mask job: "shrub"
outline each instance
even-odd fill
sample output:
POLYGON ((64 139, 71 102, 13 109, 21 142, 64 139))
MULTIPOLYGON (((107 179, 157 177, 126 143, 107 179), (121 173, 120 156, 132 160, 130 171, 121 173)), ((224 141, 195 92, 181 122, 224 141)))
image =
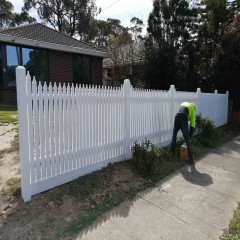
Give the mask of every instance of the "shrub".
POLYGON ((148 177, 154 174, 154 171, 156 164, 158 154, 157 153, 158 148, 154 145, 148 140, 146 140, 138 144, 137 141, 132 148, 133 159, 132 160, 133 164, 135 168, 141 176, 146 177, 148 177))
POLYGON ((197 141, 198 142, 203 146, 209 147, 212 146, 217 139, 218 133, 217 129, 213 121, 207 118, 202 117, 201 115, 197 115, 196 118, 196 130, 195 128, 196 135, 195 137, 197 141))
POLYGON ((133 159, 132 160, 133 164, 135 168, 141 176, 145 178, 150 177, 150 178, 154 176, 156 174, 158 174, 159 168, 162 168, 165 163, 170 160, 170 153, 167 149, 163 148, 158 148, 158 146, 154 144, 153 144, 148 140, 142 141, 144 142, 138 143, 136 142, 132 148, 133 159))

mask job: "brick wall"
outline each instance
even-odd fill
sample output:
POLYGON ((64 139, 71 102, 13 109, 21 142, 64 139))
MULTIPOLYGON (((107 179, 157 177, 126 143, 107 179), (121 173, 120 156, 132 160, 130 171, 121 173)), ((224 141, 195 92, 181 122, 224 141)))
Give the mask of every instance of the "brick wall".
POLYGON ((72 83, 73 81, 73 58, 71 53, 68 53, 56 51, 49 51, 49 78, 50 82, 72 83))
MULTIPOLYGON (((56 51, 49 51, 49 81, 51 82, 72 83, 73 81, 73 58, 71 53, 68 53, 56 51)), ((92 84, 95 85, 102 85, 102 58, 95 57, 91 57, 91 66, 92 84)), ((0 102, 3 103, 13 104, 17 104, 16 90, 0 89, 0 102)))
POLYGON ((8 104, 17 105, 17 97, 16 90, 14 89, 9 89, 11 90, 5 89, 0 89, 0 103, 8 104))
POLYGON ((92 57, 91 64, 91 66, 92 70, 91 68, 92 74, 91 72, 92 78, 92 84, 95 85, 102 85, 103 74, 102 69, 102 63, 103 59, 102 58, 92 57))

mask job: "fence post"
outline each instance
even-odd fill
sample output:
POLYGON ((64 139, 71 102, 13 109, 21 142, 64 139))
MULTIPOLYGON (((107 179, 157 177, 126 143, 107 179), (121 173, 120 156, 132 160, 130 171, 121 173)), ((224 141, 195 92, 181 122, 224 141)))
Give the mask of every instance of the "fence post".
POLYGON ((218 90, 216 90, 214 91, 215 101, 215 109, 214 118, 215 124, 218 128, 218 90))
POLYGON ((130 96, 131 84, 129 79, 126 79, 125 78, 123 87, 124 91, 124 128, 125 146, 125 156, 126 160, 131 158, 130 140, 130 96))
POLYGON ((197 109, 197 113, 201 114, 200 108, 201 110, 201 88, 197 88, 197 92, 196 93, 197 97, 197 101, 196 105, 197 109))
POLYGON ((174 113, 175 113, 174 111, 175 107, 174 109, 175 91, 176 93, 175 86, 173 85, 171 85, 169 90, 170 92, 171 101, 171 105, 170 110, 171 108, 170 113, 170 127, 171 129, 170 132, 171 130, 170 134, 172 134, 173 127, 174 123, 174 113))
POLYGON ((226 125, 229 121, 230 116, 228 115, 230 115, 229 108, 229 91, 226 91, 226 114, 225 123, 226 125))
POLYGON ((21 178, 21 190, 22 198, 23 198, 25 202, 31 200, 30 178, 30 174, 29 151, 29 142, 28 117, 28 107, 27 98, 29 93, 27 91, 26 70, 23 66, 20 66, 16 68, 16 74, 17 96, 18 113, 19 135, 19 140, 20 156, 21 178))

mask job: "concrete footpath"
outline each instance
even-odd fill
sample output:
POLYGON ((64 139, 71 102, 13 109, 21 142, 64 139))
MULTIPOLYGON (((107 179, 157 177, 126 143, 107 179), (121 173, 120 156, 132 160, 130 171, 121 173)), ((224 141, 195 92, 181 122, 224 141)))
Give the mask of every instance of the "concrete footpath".
POLYGON ((198 160, 195 166, 186 166, 170 176, 164 179, 154 188, 145 191, 138 194, 134 200, 125 202, 102 216, 90 226, 78 234, 77 240, 158 240, 162 239, 167 240, 195 240, 218 239, 222 234, 224 229, 227 228, 240 199, 240 135, 231 141, 223 145, 219 148, 211 151, 206 155, 198 160))

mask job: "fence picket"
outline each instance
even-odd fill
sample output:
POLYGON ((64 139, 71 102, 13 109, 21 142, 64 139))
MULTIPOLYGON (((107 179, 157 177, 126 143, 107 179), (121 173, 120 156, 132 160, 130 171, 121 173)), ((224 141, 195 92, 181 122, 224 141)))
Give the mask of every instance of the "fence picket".
POLYGON ((33 130, 33 120, 32 122, 33 114, 33 105, 32 86, 31 77, 29 73, 29 71, 26 77, 27 92, 29 97, 28 96, 27 102, 28 100, 28 116, 29 120, 28 124, 29 134, 29 154, 30 160, 29 158, 30 164, 30 182, 35 182, 36 180, 36 174, 34 160, 34 144, 33 146, 34 141, 32 141, 33 137, 34 137, 33 130))
POLYGON ((53 90, 51 82, 49 85, 49 123, 50 141, 50 160, 49 158, 50 164, 50 176, 54 176, 55 174, 54 154, 55 151, 54 146, 54 122, 53 105, 53 90))
POLYGON ((33 102, 33 111, 34 119, 33 117, 34 125, 34 140, 35 160, 35 164, 37 181, 41 180, 40 163, 40 158, 39 141, 39 125, 38 104, 38 100, 37 83, 35 77, 32 82, 32 89, 34 97, 33 102))
POLYGON ((59 84, 58 88, 59 106, 59 127, 58 131, 59 137, 59 148, 58 150, 59 154, 58 159, 59 157, 59 174, 64 172, 63 161, 63 152, 64 154, 63 148, 64 150, 63 141, 63 116, 63 90, 61 85, 59 84))
POLYGON ((49 144, 50 146, 49 138, 50 140, 49 131, 49 101, 47 86, 45 81, 43 88, 44 102, 44 117, 45 135, 45 157, 46 155, 45 166, 46 166, 45 173, 46 178, 49 178, 50 176, 50 149, 49 144))
POLYGON ((67 172, 67 142, 68 138, 67 131, 67 120, 68 116, 67 111, 67 103, 66 90, 66 86, 64 82, 63 87, 63 104, 62 102, 63 108, 63 131, 62 129, 63 135, 63 161, 61 167, 64 170, 62 171, 63 173, 67 172))
POLYGON ((42 85, 39 81, 38 87, 39 103, 39 130, 40 134, 39 135, 40 143, 39 147, 40 145, 40 165, 41 179, 45 179, 45 144, 44 128, 44 119, 43 110, 44 112, 43 105, 43 92, 42 85))
POLYGON ((54 126, 55 130, 54 141, 54 159, 55 159, 54 163, 55 167, 54 168, 55 170, 54 175, 58 175, 60 170, 59 159, 59 148, 60 144, 59 139, 59 119, 60 121, 59 114, 59 100, 58 89, 56 83, 54 83, 53 91, 54 97, 54 126))

